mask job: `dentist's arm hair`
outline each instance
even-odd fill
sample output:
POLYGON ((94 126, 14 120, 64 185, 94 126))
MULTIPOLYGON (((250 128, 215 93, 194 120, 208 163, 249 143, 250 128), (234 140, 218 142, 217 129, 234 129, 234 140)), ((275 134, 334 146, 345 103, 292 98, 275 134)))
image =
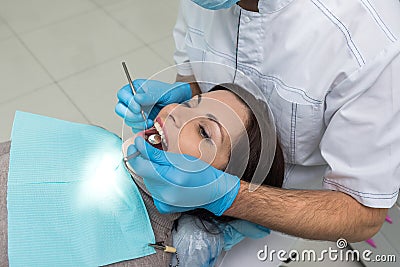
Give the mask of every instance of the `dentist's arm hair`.
POLYGON ((371 237, 377 233, 381 227, 385 219, 387 213, 387 209, 372 208, 364 206, 348 195, 342 192, 322 190, 292 190, 262 186, 253 192, 248 192, 249 183, 245 182, 241 182, 240 190, 233 204, 224 214, 230 216, 251 221, 277 231, 300 237, 309 239, 337 241, 340 238, 344 238, 349 242, 356 242, 365 240, 371 237))

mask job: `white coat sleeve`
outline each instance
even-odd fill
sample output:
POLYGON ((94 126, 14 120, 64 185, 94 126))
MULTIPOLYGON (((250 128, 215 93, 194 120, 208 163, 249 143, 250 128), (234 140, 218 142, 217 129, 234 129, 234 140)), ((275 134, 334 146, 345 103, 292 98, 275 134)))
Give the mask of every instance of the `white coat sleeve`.
POLYGON ((185 3, 185 0, 181 0, 178 15, 176 24, 173 30, 173 35, 175 43, 174 59, 177 69, 178 74, 184 76, 188 76, 193 75, 193 72, 190 63, 189 57, 187 53, 185 40, 187 32, 187 25, 185 17, 190 11, 185 3))
POLYGON ((398 41, 391 48, 384 51, 372 62, 368 63, 350 76, 327 95, 326 100, 325 120, 327 128, 320 144, 321 153, 329 165, 329 169, 324 178, 324 188, 343 192, 351 196, 365 206, 377 208, 390 208, 397 199, 400 185, 400 45, 398 41))

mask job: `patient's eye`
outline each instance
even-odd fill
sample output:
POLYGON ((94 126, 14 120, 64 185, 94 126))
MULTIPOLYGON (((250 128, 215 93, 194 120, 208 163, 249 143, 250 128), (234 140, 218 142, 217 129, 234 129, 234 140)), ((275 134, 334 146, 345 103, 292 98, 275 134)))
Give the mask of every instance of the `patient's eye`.
POLYGON ((210 136, 202 125, 199 125, 199 132, 202 138, 209 139, 210 139, 210 136))

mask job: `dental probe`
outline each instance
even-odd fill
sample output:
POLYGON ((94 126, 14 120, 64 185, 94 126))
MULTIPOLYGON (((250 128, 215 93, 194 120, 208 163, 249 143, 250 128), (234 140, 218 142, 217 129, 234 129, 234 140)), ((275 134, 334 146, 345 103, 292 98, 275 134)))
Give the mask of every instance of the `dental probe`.
MULTIPOLYGON (((161 136, 158 134, 153 134, 147 138, 146 137, 145 133, 143 138, 147 139, 150 143, 154 145, 162 143, 161 142, 161 136)), ((123 67, 127 78, 133 94, 135 95, 136 93, 136 91, 133 85, 130 74, 129 73, 126 65, 125 62, 121 62, 123 67)), ((141 109, 141 113, 145 123, 145 127, 146 129, 148 128, 146 116, 145 115, 143 109, 141 109)))
MULTIPOLYGON (((123 67, 127 78, 131 89, 134 96, 136 93, 136 91, 134 87, 129 73, 125 62, 122 62, 122 65, 123 67)), ((147 130, 147 120, 145 115, 143 109, 141 109, 141 113, 145 123, 145 124, 147 130)))
MULTIPOLYGON (((136 91, 134 87, 132 82, 131 77, 128 70, 125 62, 122 62, 122 65, 128 81, 133 94, 134 96, 136 93, 136 91)), ((141 154, 140 153, 138 150, 137 152, 133 154, 123 158, 124 161, 127 162, 131 159, 136 157, 141 154)), ((147 130, 147 120, 143 110, 141 110, 141 114, 144 120, 146 128, 147 130)))
MULTIPOLYGON (((125 62, 122 62, 122 65, 127 78, 131 89, 134 96, 136 93, 136 91, 134 87, 132 82, 131 77, 128 70, 125 62)), ((157 144, 161 143, 161 137, 157 134, 153 134, 147 138, 150 143, 153 144, 157 144)), ((131 159, 136 157, 140 155, 140 152, 138 151, 133 154, 125 157, 122 159, 126 162, 127 162, 131 159)), ((141 109, 141 113, 142 117, 144 120, 146 129, 148 128, 147 123, 147 119, 144 113, 143 109, 141 109)), ((144 137, 146 140, 146 136, 144 133, 144 137)))

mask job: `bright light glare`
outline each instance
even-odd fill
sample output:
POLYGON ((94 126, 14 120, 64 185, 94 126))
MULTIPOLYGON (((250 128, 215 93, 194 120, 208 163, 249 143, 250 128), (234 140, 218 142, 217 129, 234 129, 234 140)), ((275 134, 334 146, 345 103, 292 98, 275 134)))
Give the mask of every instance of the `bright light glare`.
POLYGON ((89 168, 87 169, 86 178, 81 189, 79 198, 81 198, 79 202, 82 207, 95 204, 98 205, 104 205, 105 208, 110 205, 110 201, 111 203, 119 193, 117 181, 117 169, 120 163, 116 158, 111 155, 104 155, 102 158, 94 157, 92 163, 88 164, 89 168))
POLYGON ((99 164, 94 173, 93 178, 90 182, 91 186, 90 187, 92 192, 93 192, 98 195, 106 195, 110 193, 115 186, 115 181, 116 175, 115 171, 116 167, 114 163, 110 157, 105 157, 99 164))

